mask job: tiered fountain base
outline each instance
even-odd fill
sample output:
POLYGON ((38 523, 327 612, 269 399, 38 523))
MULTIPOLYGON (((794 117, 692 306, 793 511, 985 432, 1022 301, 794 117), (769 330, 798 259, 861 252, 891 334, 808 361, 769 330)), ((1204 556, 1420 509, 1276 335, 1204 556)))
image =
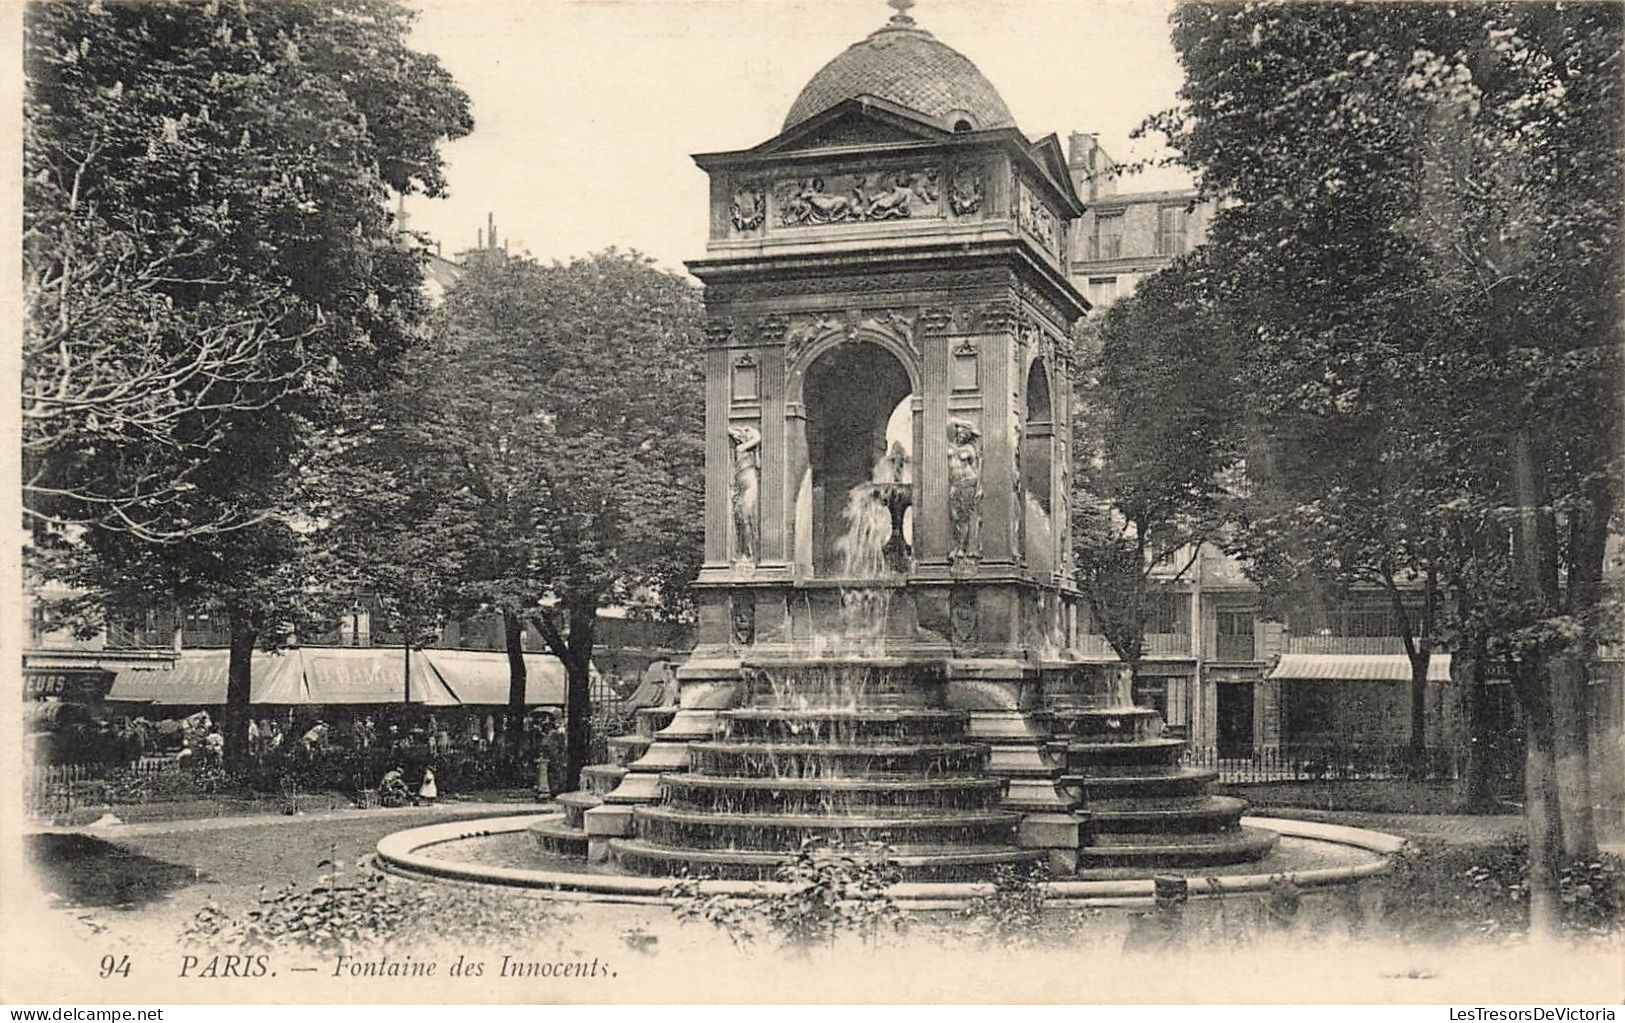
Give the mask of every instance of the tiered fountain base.
POLYGON ((1214 773, 1180 766, 1184 743, 1165 737, 1157 712, 1130 706, 1089 706, 1112 698, 1095 692, 1074 705, 1017 714, 1028 728, 1041 726, 1048 736, 1009 773, 1010 751, 969 737, 987 727, 971 712, 949 708, 945 663, 895 658, 768 660, 747 666, 726 710, 641 710, 636 734, 610 740, 611 763, 586 769, 583 791, 558 797, 564 817, 534 824, 530 832, 543 852, 606 861, 627 872, 649 875, 690 874, 730 879, 765 879, 808 841, 852 849, 884 845, 908 880, 939 881, 987 877, 998 864, 1046 863, 1052 874, 1107 877, 1170 868, 1197 868, 1254 861, 1267 855, 1276 843, 1274 833, 1240 826, 1245 801, 1207 794, 1214 773), (1030 760, 1055 765, 1053 778, 1033 778, 1030 760), (1031 795, 1042 790, 1058 794, 1042 801, 1031 795))
POLYGON ((1086 819, 1086 835, 1078 850, 1080 874, 1103 868, 1148 868, 1191 867, 1238 863, 1262 858, 1274 847, 1275 834, 1242 827, 1239 822, 1247 807, 1245 800, 1206 793, 1216 774, 1180 765, 1185 742, 1162 737, 1163 723, 1154 709, 1121 706, 1058 711, 1054 716, 1056 735, 1049 745, 1051 753, 1065 764, 1060 784, 1077 798, 1086 819))
POLYGON ((985 876, 995 864, 1037 862, 1044 852, 1018 847, 1015 838, 1022 815, 1001 806, 1006 782, 987 773, 988 747, 965 740, 970 715, 943 708, 941 667, 875 660, 784 662, 747 668, 746 706, 719 712, 717 736, 688 747, 688 770, 662 777, 660 803, 633 809, 634 835, 610 842, 614 860, 630 871, 648 874, 691 873, 742 879, 770 878, 786 858, 808 841, 852 849, 882 843, 909 880, 953 880, 985 876))

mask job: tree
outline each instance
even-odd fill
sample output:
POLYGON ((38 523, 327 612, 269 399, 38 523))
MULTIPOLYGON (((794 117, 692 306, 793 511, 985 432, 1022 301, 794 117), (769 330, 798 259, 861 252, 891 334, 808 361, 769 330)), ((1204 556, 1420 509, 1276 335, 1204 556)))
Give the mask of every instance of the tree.
POLYGON ((1174 15, 1174 41, 1187 74, 1179 108, 1153 119, 1210 190, 1235 200, 1214 225, 1211 263, 1224 269, 1221 307, 1249 343, 1246 371, 1249 412, 1263 420, 1273 446, 1327 454, 1346 469, 1338 514, 1325 520, 1339 537, 1381 537, 1430 566, 1453 595, 1445 635, 1510 663, 1527 732, 1526 804, 1530 818, 1532 923, 1539 930, 1555 921, 1555 855, 1591 847, 1581 669, 1610 604, 1601 586, 1602 552, 1619 480, 1619 330, 1620 9, 1598 5, 1191 5, 1174 15), (1352 451, 1338 421, 1360 426, 1352 451), (1384 500, 1366 501, 1373 484, 1384 487, 1384 500))
POLYGON ((1111 307, 1100 321, 1075 383, 1080 403, 1074 429, 1075 473, 1079 494, 1073 505, 1073 542, 1079 582, 1106 639, 1133 678, 1139 674, 1153 577, 1182 577, 1218 528, 1227 491, 1227 474, 1237 461, 1229 339, 1208 312, 1204 262, 1197 254, 1144 281, 1135 294, 1111 307))
MULTIPOLYGON (((467 603, 502 613, 510 663, 510 712, 522 715, 526 681, 520 636, 528 621, 567 668, 566 785, 574 789, 589 752, 591 661, 598 610, 610 604, 642 604, 649 613, 678 617, 687 611, 687 585, 697 573, 701 548, 703 479, 699 295, 686 281, 654 269, 644 258, 612 251, 547 267, 529 259, 484 252, 471 259, 436 318, 433 342, 413 360, 400 388, 410 398, 363 443, 364 461, 384 467, 388 487, 409 484, 440 495, 412 526, 431 549, 459 548, 460 591, 467 603)), ((384 556, 410 569, 411 555, 395 549, 384 556)))
POLYGON ((379 388, 412 342, 422 314, 421 253, 396 243, 387 194, 444 190, 438 144, 470 130, 466 98, 436 61, 404 46, 412 15, 390 0, 355 0, 344 5, 296 0, 277 3, 35 4, 26 14, 25 232, 33 314, 57 319, 57 328, 32 327, 25 393, 41 424, 29 500, 35 523, 85 527, 37 533, 42 567, 108 604, 217 602, 230 620, 232 651, 225 734, 228 760, 239 763, 246 749, 249 663, 255 643, 275 644, 293 628, 317 579, 297 566, 315 540, 302 473, 312 439, 345 419, 350 396, 379 388), (77 376, 47 368, 49 358, 90 369, 77 376))

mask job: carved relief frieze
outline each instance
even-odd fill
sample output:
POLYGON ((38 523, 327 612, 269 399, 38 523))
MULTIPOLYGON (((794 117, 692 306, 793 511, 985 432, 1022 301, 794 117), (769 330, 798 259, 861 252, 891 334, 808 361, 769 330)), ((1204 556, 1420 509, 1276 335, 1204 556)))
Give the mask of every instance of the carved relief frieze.
POLYGON ((815 226, 842 223, 883 221, 923 216, 941 216, 940 193, 936 168, 904 168, 884 171, 820 175, 780 181, 775 185, 774 198, 778 225, 786 227, 815 226))
POLYGON ((789 318, 782 314, 775 313, 760 317, 755 321, 755 325, 758 342, 764 344, 777 344, 783 341, 789 326, 789 318))
POLYGON ((949 332, 954 323, 954 312, 951 308, 938 306, 925 308, 920 314, 918 323, 920 331, 926 336, 939 336, 949 332))
POLYGON ((1036 287, 1026 280, 1021 280, 1018 285, 1019 294, 1022 300, 1033 307, 1036 312, 1056 328, 1064 328, 1068 321, 1061 313, 1058 307, 1036 287))
POLYGON ((1054 255, 1060 255, 1060 225, 1056 214, 1042 198, 1024 182, 1018 181, 1017 194, 1017 219, 1019 226, 1041 244, 1044 249, 1054 255))
POLYGON ((1013 331, 1018 323, 1018 311, 1015 303, 1007 298, 984 304, 978 311, 976 331, 984 333, 993 333, 1013 331))
POLYGON ((761 228, 766 221, 767 199, 765 188, 759 182, 749 182, 736 187, 733 193, 730 218, 735 230, 742 233, 755 231, 761 228))
POLYGON ((919 317, 917 312, 894 309, 873 310, 856 322, 856 329, 869 330, 889 337, 901 344, 918 358, 920 353, 915 333, 915 325, 919 317))
POLYGON ((803 278, 773 278, 746 282, 706 284, 707 303, 714 304, 755 301, 816 293, 827 294, 846 293, 858 295, 928 291, 955 292, 1012 284, 1015 275, 1003 268, 977 269, 929 270, 852 275, 845 274, 819 278, 815 285, 803 278))
POLYGON ((784 337, 786 366, 796 366, 805 348, 814 341, 834 332, 852 333, 852 329, 843 315, 823 313, 791 317, 784 337))
POLYGON ((959 166, 954 169, 950 182, 949 205, 954 214, 961 216, 970 216, 979 212, 985 197, 984 170, 979 166, 959 166))
POLYGON ((702 330, 708 347, 723 347, 728 345, 733 337, 734 326, 731 318, 720 317, 707 320, 702 330))

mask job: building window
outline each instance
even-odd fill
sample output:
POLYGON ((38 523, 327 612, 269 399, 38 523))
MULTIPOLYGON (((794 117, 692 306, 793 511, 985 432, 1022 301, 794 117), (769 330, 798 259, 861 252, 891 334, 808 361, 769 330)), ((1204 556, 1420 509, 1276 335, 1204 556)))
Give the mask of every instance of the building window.
POLYGON ((1217 614, 1217 641, 1216 658, 1222 661, 1250 661, 1255 659, 1254 626, 1255 614, 1251 611, 1235 611, 1219 610, 1217 614))
POLYGON ((1158 222, 1155 243, 1155 251, 1157 255, 1176 256, 1186 252, 1186 212, 1184 206, 1165 206, 1158 209, 1158 222))
POLYGON ((1094 221, 1090 247, 1090 259, 1096 260, 1120 259, 1121 253, 1123 215, 1120 211, 1109 214, 1097 214, 1094 221))
POLYGON ((1188 601, 1184 594, 1165 591, 1155 591, 1147 595, 1145 609, 1145 625, 1144 630, 1146 634, 1189 635, 1188 614, 1189 610, 1188 601))
POLYGON ((1118 279, 1115 277, 1089 278, 1088 298, 1093 306, 1103 307, 1115 301, 1118 294, 1118 279))

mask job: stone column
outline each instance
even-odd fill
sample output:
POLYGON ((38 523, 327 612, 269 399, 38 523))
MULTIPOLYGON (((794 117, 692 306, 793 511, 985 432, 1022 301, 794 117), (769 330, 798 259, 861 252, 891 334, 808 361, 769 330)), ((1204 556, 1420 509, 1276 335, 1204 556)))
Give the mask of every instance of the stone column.
POLYGON ((983 479, 982 530, 983 568, 998 564, 1009 566, 1015 562, 1012 552, 1014 532, 1019 526, 1012 514, 1017 483, 1014 477, 1016 437, 1014 433, 1012 394, 1016 386, 1011 377, 1016 350, 1013 316, 1006 313, 1001 321, 996 314, 992 319, 1003 327, 996 333, 985 333, 975 339, 979 354, 979 372, 982 383, 983 479))
POLYGON ((950 366, 952 338, 941 332, 928 333, 927 325, 922 324, 922 377, 924 381, 923 410, 923 436, 915 449, 920 453, 916 470, 916 505, 914 515, 914 541, 916 564, 945 564, 952 545, 948 509, 947 421, 951 370, 950 366))
POLYGON ((760 506, 761 551, 759 561, 763 565, 783 565, 791 559, 786 540, 790 531, 786 510, 792 507, 786 495, 791 485, 788 479, 789 454, 784 411, 784 352, 782 347, 767 347, 760 352, 761 428, 763 434, 760 506))
POLYGON ((705 563, 708 568, 726 568, 730 557, 731 503, 729 488, 732 476, 730 447, 727 431, 729 420, 731 372, 730 364, 731 352, 727 347, 711 347, 706 353, 705 514, 705 563))

